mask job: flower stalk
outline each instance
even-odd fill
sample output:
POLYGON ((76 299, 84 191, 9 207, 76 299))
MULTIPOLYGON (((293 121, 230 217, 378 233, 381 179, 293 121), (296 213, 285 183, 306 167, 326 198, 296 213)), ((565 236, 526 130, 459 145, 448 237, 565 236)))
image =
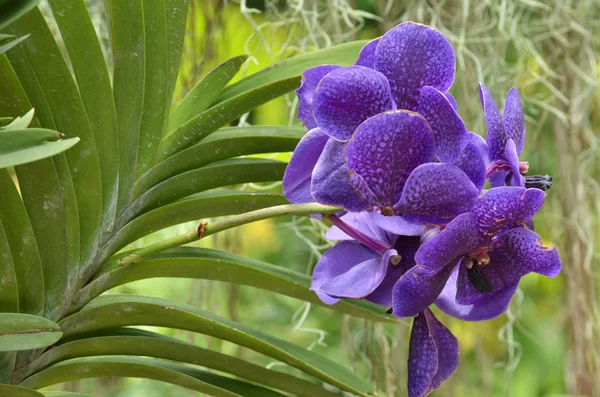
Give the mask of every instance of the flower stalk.
POLYGON ((305 203, 303 204, 288 204, 271 207, 253 211, 238 215, 226 217, 213 221, 215 222, 202 221, 197 229, 193 231, 167 239, 135 251, 115 261, 116 264, 123 265, 129 265, 139 262, 148 256, 165 250, 197 241, 204 237, 246 224, 266 219, 288 215, 301 215, 321 214, 326 215, 333 214, 342 210, 338 207, 331 206, 314 203, 305 203))

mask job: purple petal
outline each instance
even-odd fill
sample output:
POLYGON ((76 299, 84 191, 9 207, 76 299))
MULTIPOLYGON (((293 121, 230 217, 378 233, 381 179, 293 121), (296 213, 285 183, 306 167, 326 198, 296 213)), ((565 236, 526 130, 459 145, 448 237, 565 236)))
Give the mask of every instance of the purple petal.
POLYGON ((315 128, 307 133, 299 142, 286 169, 283 179, 283 190, 285 198, 293 203, 300 203, 313 202, 314 200, 310 192, 311 180, 312 172, 318 160, 329 137, 321 132, 319 128, 315 128))
MULTIPOLYGON (((480 267, 480 271, 484 274, 494 291, 499 291, 519 282, 520 278, 531 272, 535 272, 553 277, 559 274, 562 266, 556 249, 543 246, 541 239, 537 234, 525 228, 515 228, 502 233, 493 241, 488 254, 491 260, 486 266, 480 267)), ((464 266, 461 266, 458 276, 456 302, 460 304, 475 304, 487 302, 490 294, 477 291, 469 281, 464 266)))
POLYGON ((410 341, 408 367, 408 387, 409 397, 422 397, 439 387, 442 382, 450 377, 458 366, 459 356, 459 348, 457 339, 433 314, 430 310, 426 309, 414 319, 410 341))
POLYGON ((457 111, 458 109, 458 104, 455 98, 449 93, 446 93, 444 94, 454 109, 455 110, 457 111))
POLYGON ((362 262, 353 267, 349 270, 330 280, 321 286, 321 290, 328 295, 340 298, 357 299, 361 299, 372 293, 381 283, 386 275, 391 257, 397 255, 397 251, 392 249, 385 253, 383 257, 379 256, 362 262))
POLYGON ((413 321, 410 339, 408 365, 408 397, 421 397, 426 396, 430 388, 433 379, 437 371, 438 365, 438 359, 437 348, 433 337, 429 331, 428 323, 424 313, 420 313, 413 321))
POLYGON ((505 160, 504 151, 508 137, 504 129, 502 117, 497 105, 486 86, 482 83, 480 83, 480 97, 485 115, 487 130, 486 140, 489 148, 489 157, 490 161, 501 160, 505 160))
POLYGON ((509 138, 506 144, 505 151, 505 155, 507 160, 510 165, 512 173, 510 184, 510 186, 525 187, 525 181, 524 177, 520 174, 518 154, 517 153, 515 143, 512 139, 509 138))
POLYGON ((454 164, 462 170, 470 179, 478 190, 481 191, 485 185, 486 175, 486 168, 485 161, 475 143, 469 142, 465 147, 458 159, 454 164))
POLYGON ((348 144, 329 139, 325 146, 321 155, 312 173, 311 190, 311 194, 316 201, 322 204, 340 206, 349 211, 358 212, 363 211, 369 208, 369 204, 363 201, 352 186, 350 181, 348 168, 346 158, 346 151, 348 144))
POLYGON ((322 65, 307 70, 303 73, 301 86, 296 91, 299 100, 298 117, 309 130, 318 127, 313 114, 313 100, 318 84, 324 76, 333 70, 340 68, 340 66, 334 65, 322 65))
POLYGON ((470 132, 470 142, 474 144, 478 150, 482 157, 487 168, 490 164, 488 154, 488 146, 486 140, 476 133, 470 132))
POLYGON ((401 261, 395 265, 390 265, 383 281, 366 299, 377 304, 388 307, 392 306, 393 289, 395 285, 400 278, 406 271, 415 266, 414 256, 420 245, 420 238, 417 236, 399 236, 394 247, 401 257, 401 261))
POLYGON ((430 125, 434 137, 436 148, 435 154, 441 162, 454 163, 458 158, 464 146, 469 139, 469 133, 460 117, 455 110, 445 94, 433 87, 427 86, 422 88, 419 103, 419 113, 424 116, 430 125))
POLYGON ((418 236, 421 232, 424 226, 412 223, 411 223, 399 216, 385 216, 377 212, 370 212, 370 216, 372 219, 378 226, 386 231, 396 235, 405 236, 418 236))
POLYGON ((393 314, 398 317, 405 317, 414 316, 434 303, 437 298, 443 289, 450 274, 455 266, 455 261, 453 263, 443 268, 434 274, 417 265, 406 272, 395 285, 393 291, 393 314))
POLYGON ((437 371, 430 385, 429 391, 433 391, 439 387, 443 381, 447 380, 454 372, 457 369, 459 360, 459 348, 457 339, 433 314, 428 308, 424 313, 429 327, 429 331, 433 338, 436 345, 437 351, 438 366, 437 371))
POLYGON ((434 147, 432 134, 425 119, 418 114, 406 111, 390 111, 372 117, 360 125, 356 130, 348 146, 348 168, 353 172, 361 176, 378 199, 381 206, 392 206, 400 193, 408 176, 415 167, 431 159, 434 147))
POLYGON ((375 69, 381 72, 389 79, 394 98, 399 109, 417 111, 421 88, 427 85, 434 87, 444 92, 450 88, 454 79, 455 71, 455 55, 451 45, 445 37, 439 32, 430 27, 412 22, 405 22, 388 31, 381 39, 375 54, 375 69))
POLYGON ((523 224, 535 214, 543 204, 546 194, 542 191, 538 189, 529 189, 518 187, 497 187, 489 190, 483 197, 479 199, 473 211, 477 217, 477 221, 480 231, 484 233, 493 234, 502 229, 509 229, 523 224))
POLYGON ((375 258, 379 258, 378 254, 368 249, 359 243, 344 241, 331 248, 325 252, 313 270, 311 288, 325 304, 334 304, 340 300, 324 293, 321 288, 324 284, 344 273, 348 271, 358 264, 375 258))
POLYGON ((410 174, 403 191, 401 198, 395 208, 405 215, 406 219, 411 220, 426 219, 431 217, 439 219, 445 219, 445 223, 460 214, 469 211, 475 204, 480 191, 462 170, 453 164, 427 163, 419 166, 410 174))
POLYGON ((513 283, 506 286, 502 289, 489 293, 484 301, 476 304, 466 305, 456 303, 457 287, 457 280, 459 269, 457 266, 452 273, 445 287, 435 303, 438 308, 443 312, 458 319, 466 321, 482 321, 492 319, 498 317, 506 311, 517 288, 518 282, 513 283))
POLYGON ((504 112, 504 127, 508 137, 513 139, 516 145, 516 151, 517 155, 520 155, 523 149, 525 141, 525 127, 524 114, 520 99, 519 93, 517 89, 511 88, 508 93, 505 101, 504 112))
MULTIPOLYGON (((375 213, 364 211, 362 212, 349 212, 340 218, 342 221, 351 227, 372 238, 387 244, 391 247, 394 241, 395 237, 388 233, 378 224, 372 216, 375 213)), ((330 240, 351 240, 352 238, 337 227, 333 225, 326 233, 325 237, 330 240)))
POLYGON ((416 262, 423 268, 431 273, 437 273, 457 258, 470 252, 479 246, 480 239, 475 216, 473 213, 465 213, 460 215, 450 222, 441 232, 421 246, 416 254, 416 262))
POLYGON ((375 51, 379 43, 380 39, 381 38, 377 38, 368 42, 362 49, 359 55, 358 59, 355 64, 356 65, 362 66, 374 69, 375 55, 375 51))
POLYGON ((336 69, 325 76, 321 81, 314 96, 313 113, 317 123, 323 132, 336 139, 342 141, 349 140, 353 132, 363 121, 376 114, 393 109, 394 105, 388 81, 382 74, 374 70, 361 66, 352 66, 344 68, 336 69))

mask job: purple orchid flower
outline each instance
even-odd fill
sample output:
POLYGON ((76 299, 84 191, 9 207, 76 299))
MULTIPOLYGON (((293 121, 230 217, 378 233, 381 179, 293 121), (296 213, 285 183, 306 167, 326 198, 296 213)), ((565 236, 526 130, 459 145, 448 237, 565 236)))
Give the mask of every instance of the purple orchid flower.
MULTIPOLYGON (((315 291, 322 301, 328 304, 334 304, 341 298, 357 299, 364 298, 381 306, 392 306, 392 292, 395 284, 406 272, 416 265, 414 257, 420 244, 422 226, 408 223, 396 217, 387 217, 375 212, 362 212, 360 213, 349 213, 340 218, 334 216, 330 217, 334 225, 325 235, 330 240, 343 240, 325 253, 314 269, 311 289, 315 291)), ((421 397, 433 391, 457 369, 459 355, 458 342, 452 334, 428 309, 424 309, 414 320, 411 334, 408 364, 408 388, 410 397, 421 397)))
POLYGON ((520 187, 499 187, 491 189, 480 198, 471 212, 461 214, 430 240, 421 245, 415 256, 417 265, 405 273, 394 287, 393 296, 393 311, 396 316, 414 316, 435 302, 442 311, 457 318, 472 321, 491 319, 501 314, 506 310, 522 276, 534 272, 551 277, 558 275, 561 269, 561 262, 556 249, 544 246, 540 237, 527 227, 532 217, 543 204, 545 193, 537 188, 528 189, 520 187))
MULTIPOLYGON (((404 23, 391 30, 379 39, 371 41, 363 49, 355 66, 344 68, 333 65, 324 65, 308 70, 298 91, 300 102, 299 117, 310 130, 295 150, 283 180, 284 194, 291 202, 309 202, 315 200, 324 204, 339 205, 350 211, 360 211, 373 207, 388 215, 407 213, 422 215, 424 219, 449 219, 471 207, 485 181, 485 164, 476 146, 455 109, 456 102, 447 92, 454 79, 455 56, 450 44, 440 33, 426 26, 413 23, 404 23), (430 208, 442 208, 440 213, 420 213, 423 209, 403 200, 402 195, 407 180, 412 171, 424 163, 427 175, 438 174, 437 180, 441 181, 438 198, 447 198, 446 202, 431 203, 430 208), (434 158, 446 164, 440 168, 425 165, 434 158), (453 203, 463 203, 465 208, 452 208, 453 203), (450 180, 460 184, 443 183, 450 180)), ((413 178, 409 184, 412 199, 417 199, 432 191, 432 186, 425 192, 419 178, 413 178)))
POLYGON ((525 129, 524 114, 520 99, 520 95, 517 89, 511 88, 506 97, 504 109, 504 115, 501 114, 496 103, 485 85, 480 82, 480 97, 485 116, 487 128, 487 142, 489 150, 489 162, 486 174, 490 181, 492 187, 503 186, 516 186, 546 190, 552 186, 552 178, 547 175, 525 176, 529 168, 529 163, 524 161, 518 161, 524 146, 526 134, 525 129))
POLYGON ((348 213, 341 217, 333 216, 329 217, 334 226, 327 232, 326 237, 331 240, 342 241, 324 253, 314 270, 311 287, 324 303, 335 304, 340 298, 357 299, 363 298, 384 306, 391 306, 392 290, 401 275, 414 265, 414 255, 419 246, 421 226, 408 223, 399 217, 385 217, 377 212, 348 213))

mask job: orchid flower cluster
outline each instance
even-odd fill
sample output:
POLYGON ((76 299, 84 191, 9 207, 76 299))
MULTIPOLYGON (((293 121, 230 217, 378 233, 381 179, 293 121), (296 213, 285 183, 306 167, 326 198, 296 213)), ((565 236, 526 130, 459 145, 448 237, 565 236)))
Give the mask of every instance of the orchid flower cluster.
POLYGON ((518 91, 513 88, 507 94, 503 115, 485 85, 480 84, 480 97, 487 127, 486 140, 467 129, 457 112, 457 103, 448 92, 455 76, 455 55, 451 45, 442 34, 428 26, 406 22, 365 45, 354 66, 321 65, 306 71, 297 94, 300 100, 298 114, 308 131, 294 152, 283 180, 284 195, 293 203, 313 202, 342 207, 345 211, 326 217, 332 224, 325 237, 341 241, 324 253, 314 270, 311 289, 328 305, 343 299, 365 299, 388 308, 396 317, 413 317, 408 363, 408 390, 411 397, 425 396, 450 377, 458 365, 459 350, 457 340, 429 309, 432 304, 448 315, 464 321, 480 321, 497 317, 506 311, 521 277, 533 271, 553 278, 560 273, 561 263, 557 250, 543 245, 541 239, 533 230, 532 218, 542 205, 552 179, 548 176, 528 176, 528 163, 519 159, 525 140, 524 115, 518 91), (483 189, 487 180, 492 188, 483 189))

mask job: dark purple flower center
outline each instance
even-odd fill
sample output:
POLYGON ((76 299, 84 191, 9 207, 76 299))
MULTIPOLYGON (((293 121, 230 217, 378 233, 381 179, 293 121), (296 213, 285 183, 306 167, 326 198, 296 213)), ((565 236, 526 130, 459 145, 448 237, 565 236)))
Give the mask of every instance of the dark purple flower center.
POLYGON ((549 189, 552 185, 552 177, 548 175, 534 175, 530 176, 525 176, 525 188, 536 188, 545 191, 549 189))

